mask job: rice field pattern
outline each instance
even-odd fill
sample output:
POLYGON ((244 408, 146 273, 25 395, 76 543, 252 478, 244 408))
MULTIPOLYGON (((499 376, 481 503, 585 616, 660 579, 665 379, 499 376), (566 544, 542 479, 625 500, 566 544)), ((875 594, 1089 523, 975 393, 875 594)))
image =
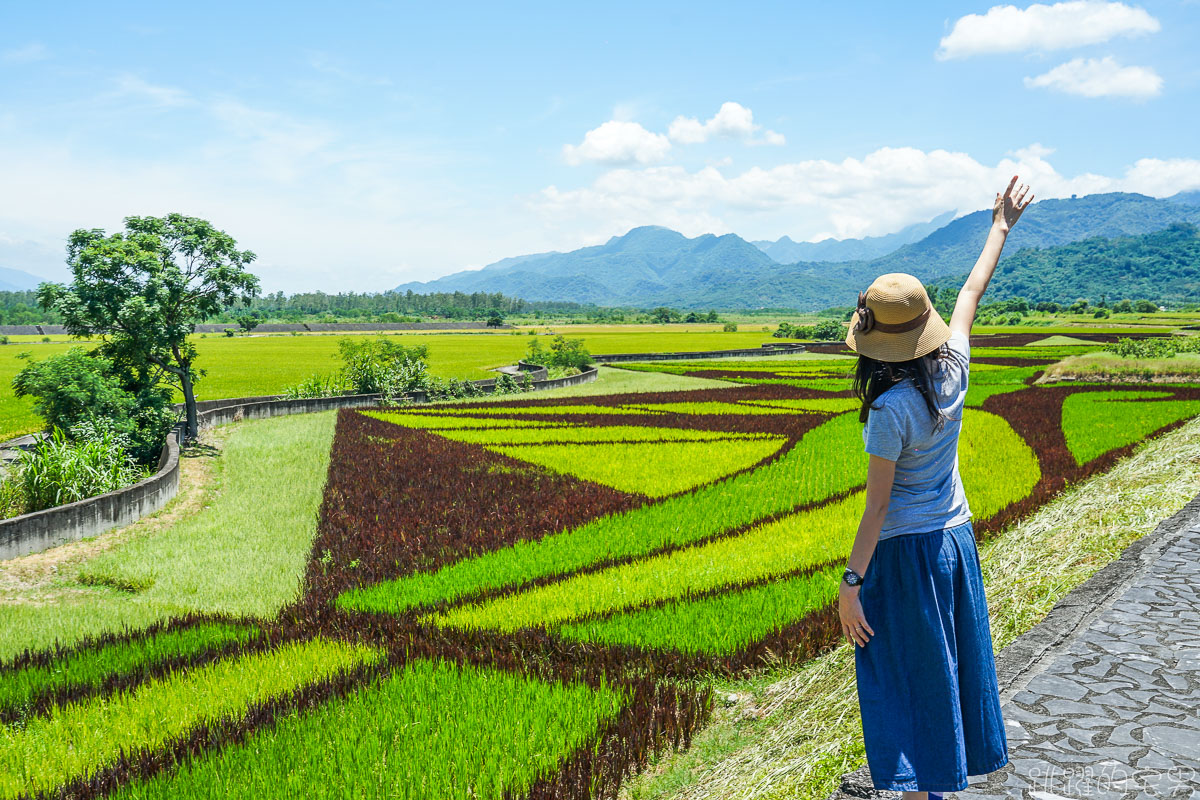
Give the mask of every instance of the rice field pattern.
MULTIPOLYGON (((740 386, 692 391, 339 412, 318 531, 301 599, 269 623, 191 616, 130 636, 106 636, 67 651, 30 653, 0 668, 0 797, 331 797, 564 798, 609 796, 660 747, 685 746, 712 706, 704 675, 754 669, 766 659, 803 660, 837 643, 835 594, 861 511, 866 462, 846 358, 631 364, 636 369, 719 378, 740 386)), ((1017 336, 994 348, 976 347, 960 449, 960 467, 979 537, 994 536, 1071 483, 1106 469, 1140 442, 1200 413, 1200 386, 1157 385, 1150 388, 1033 383, 1044 364, 1078 348, 1030 347, 1017 336)))

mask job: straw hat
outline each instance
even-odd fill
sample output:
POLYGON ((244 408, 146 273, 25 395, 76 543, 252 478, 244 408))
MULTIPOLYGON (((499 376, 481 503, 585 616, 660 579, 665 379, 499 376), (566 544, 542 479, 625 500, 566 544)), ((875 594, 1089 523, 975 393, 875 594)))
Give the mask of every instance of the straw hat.
POLYGON ((850 348, 863 355, 882 361, 897 362, 910 360, 929 354, 947 341, 951 335, 949 327, 934 309, 922 284, 916 277, 903 273, 890 273, 879 276, 865 292, 859 294, 858 307, 854 315, 845 341, 850 348))

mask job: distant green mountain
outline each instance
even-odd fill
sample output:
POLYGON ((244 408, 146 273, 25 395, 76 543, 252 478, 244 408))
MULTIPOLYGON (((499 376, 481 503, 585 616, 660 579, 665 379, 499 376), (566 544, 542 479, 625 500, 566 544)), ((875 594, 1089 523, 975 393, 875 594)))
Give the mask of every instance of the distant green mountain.
MULTIPOLYGON (((1069 303, 1081 298, 1094 302, 1105 296, 1109 302, 1124 299, 1147 299, 1159 302, 1200 302, 1200 229, 1190 223, 1176 223, 1163 230, 1136 236, 1111 238, 1097 237, 1046 249, 1025 248, 1014 253, 1000 264, 988 290, 988 301, 1018 296, 1037 302, 1045 301, 1069 303)), ((938 284, 958 288, 965 276, 941 279, 938 284)))
POLYGON ((719 236, 708 234, 690 239, 677 232, 658 226, 644 226, 614 237, 604 244, 564 253, 541 254, 502 260, 478 270, 456 273, 431 282, 401 284, 396 291, 498 291, 526 299, 552 298, 611 305, 652 305, 675 300, 704 276, 764 270, 776 264, 765 253, 734 234, 719 236))
MULTIPOLYGON (((733 234, 689 238, 663 227, 638 227, 601 245, 563 253, 549 253, 509 258, 478 270, 459 272, 430 282, 402 284, 397 291, 499 292, 529 300, 549 300, 646 307, 665 305, 681 308, 734 308, 787 307, 808 310, 852 304, 857 291, 865 288, 878 274, 907 271, 928 282, 968 272, 979 254, 990 226, 990 211, 978 211, 952 221, 927 236, 879 258, 835 262, 805 261, 778 264, 759 248, 733 234)), ((1126 237, 1161 231, 1178 222, 1200 223, 1200 205, 1189 201, 1190 195, 1176 195, 1182 202, 1126 193, 1108 193, 1068 199, 1040 201, 1031 206, 1011 235, 1002 264, 1023 248, 1050 248, 1098 237, 1126 237)))
POLYGON ((839 240, 830 238, 815 242, 796 242, 786 235, 773 242, 764 240, 751 242, 778 263, 787 264, 804 261, 819 262, 830 262, 874 259, 891 253, 905 245, 917 242, 952 221, 956 212, 948 211, 927 222, 912 224, 896 232, 882 236, 839 240))

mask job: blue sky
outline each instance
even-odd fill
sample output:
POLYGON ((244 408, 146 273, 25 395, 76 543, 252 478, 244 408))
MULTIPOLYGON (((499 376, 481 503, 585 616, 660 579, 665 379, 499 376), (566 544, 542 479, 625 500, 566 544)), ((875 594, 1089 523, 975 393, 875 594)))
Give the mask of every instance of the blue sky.
POLYGON ((986 205, 1013 170, 1029 176, 1040 198, 1125 189, 1161 196, 1200 187, 1200 60, 1200 3, 1171 0, 1141 4, 1074 0, 1066 3, 993 7, 986 3, 644 3, 392 4, 387 3, 23 4, 0 14, 0 265, 59 279, 65 235, 78 227, 118 228, 124 215, 181 212, 208 218, 256 252, 265 290, 380 290, 523 253, 596 244, 639 224, 664 224, 690 235, 734 232, 748 239, 880 235, 953 208, 963 214, 986 205))

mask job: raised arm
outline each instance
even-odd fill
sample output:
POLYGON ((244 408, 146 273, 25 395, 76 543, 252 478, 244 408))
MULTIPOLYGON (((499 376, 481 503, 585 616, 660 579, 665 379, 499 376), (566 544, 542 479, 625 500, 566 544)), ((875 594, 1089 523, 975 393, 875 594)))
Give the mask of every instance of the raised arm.
POLYGON ((969 335, 981 299, 993 275, 1008 234, 1023 212, 1033 202, 1034 194, 1026 196, 1029 186, 1021 185, 1014 196, 1013 191, 1019 177, 1014 176, 1003 194, 997 193, 993 210, 993 222, 982 251, 968 278, 960 292, 949 325, 951 331, 969 335))

